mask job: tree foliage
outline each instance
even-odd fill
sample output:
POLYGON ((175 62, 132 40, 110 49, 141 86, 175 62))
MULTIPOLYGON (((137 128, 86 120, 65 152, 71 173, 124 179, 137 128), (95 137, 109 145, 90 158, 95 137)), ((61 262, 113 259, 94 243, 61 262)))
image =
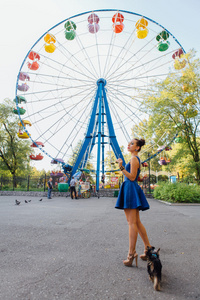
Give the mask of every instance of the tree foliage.
MULTIPOLYGON (((105 169, 109 171, 114 170, 118 170, 119 168, 118 163, 116 163, 116 158, 114 152, 111 150, 110 150, 106 152, 105 161, 105 169)), ((130 161, 131 156, 128 152, 128 154, 125 153, 124 146, 121 146, 120 148, 124 158, 124 159, 127 164, 129 160, 130 161)))
MULTIPOLYGON (((73 166, 75 163, 77 159, 82 146, 82 142, 80 139, 77 144, 72 151, 73 152, 71 156, 68 161, 68 164, 73 166)), ((92 170, 94 170, 94 167, 92 163, 91 164, 92 154, 90 154, 86 164, 85 169, 92 170)), ((79 168, 81 168, 82 163, 80 163, 79 168)))
POLYGON ((30 142, 28 141, 20 140, 17 135, 18 129, 18 124, 19 120, 17 116, 13 114, 13 104, 9 99, 5 99, 3 103, 0 104, 0 164, 1 170, 9 171, 13 175, 11 176, 19 175, 25 172, 30 170, 29 164, 30 160, 29 155, 31 151, 30 146, 30 142))
POLYGON ((168 152, 169 157, 171 161, 168 165, 164 166, 163 167, 164 170, 177 175, 179 180, 182 182, 191 183, 195 182, 195 163, 192 156, 191 157, 190 151, 187 145, 188 144, 181 142, 183 143, 176 143, 172 145, 172 150, 168 152))
MULTIPOLYGON (((195 58, 195 52, 191 50, 191 52, 181 57, 181 60, 185 60, 186 64, 185 68, 169 74, 166 79, 160 82, 156 82, 152 83, 152 88, 147 94, 143 95, 146 112, 150 115, 149 119, 144 120, 143 124, 134 127, 133 132, 134 136, 136 134, 144 136, 144 137, 150 146, 152 140, 156 141, 153 151, 155 151, 157 145, 167 145, 172 139, 174 135, 178 132, 182 140, 183 145, 181 146, 187 148, 193 161, 193 166, 195 173, 196 180, 200 183, 200 159, 199 152, 200 146, 199 139, 200 113, 199 115, 200 103, 200 60, 195 58), (140 128, 145 122, 147 130, 145 136, 144 135, 140 128)), ((176 64, 180 63, 177 59, 176 64)))

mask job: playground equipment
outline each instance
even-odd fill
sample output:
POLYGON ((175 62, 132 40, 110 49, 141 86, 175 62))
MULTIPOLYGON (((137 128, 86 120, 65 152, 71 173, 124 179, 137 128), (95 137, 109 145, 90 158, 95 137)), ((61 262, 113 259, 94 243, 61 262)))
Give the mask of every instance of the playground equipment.
MULTIPOLYGON (((27 100, 25 106, 25 116, 33 125, 31 129, 31 137, 26 128, 26 135, 33 141, 40 141, 45 144, 45 150, 38 145, 41 151, 53 161, 62 165, 64 171, 71 176, 76 173, 78 169, 86 168, 87 160, 93 155, 90 160, 96 176, 96 184, 98 192, 101 177, 105 172, 105 154, 110 145, 116 158, 120 158, 124 161, 120 146, 128 143, 131 138, 131 129, 133 125, 140 126, 141 132, 145 135, 146 129, 144 120, 149 117, 145 109, 141 94, 149 91, 153 79, 158 81, 165 79, 170 69, 178 72, 174 67, 174 59, 182 59, 181 50, 184 55, 184 50, 176 38, 165 28, 150 18, 128 11, 109 9, 98 10, 85 12, 68 18, 51 28, 41 36, 27 54, 20 68, 16 86, 16 103, 18 114, 21 121, 20 109, 19 105, 22 97, 27 100), (80 145, 79 149, 75 152, 76 146, 80 145)), ((158 144, 168 144, 169 139, 175 138, 167 132, 162 132, 161 140, 152 141, 152 147, 158 144)))

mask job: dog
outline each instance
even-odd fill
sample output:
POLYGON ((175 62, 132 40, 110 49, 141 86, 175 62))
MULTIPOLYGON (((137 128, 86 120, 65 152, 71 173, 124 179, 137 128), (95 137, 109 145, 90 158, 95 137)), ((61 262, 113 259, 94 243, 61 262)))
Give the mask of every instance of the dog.
POLYGON ((155 247, 147 247, 147 254, 146 252, 147 260, 147 271, 149 275, 149 279, 154 283, 154 289, 157 291, 161 290, 160 289, 161 276, 162 266, 159 256, 160 247, 156 252, 155 247))

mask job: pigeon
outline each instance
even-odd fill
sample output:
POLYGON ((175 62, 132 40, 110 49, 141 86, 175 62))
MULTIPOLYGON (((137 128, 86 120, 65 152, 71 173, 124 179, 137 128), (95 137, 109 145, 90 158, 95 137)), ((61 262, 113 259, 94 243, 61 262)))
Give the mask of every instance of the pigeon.
POLYGON ((21 202, 17 200, 15 200, 16 205, 19 205, 21 202))
POLYGON ((38 201, 42 201, 43 199, 42 198, 38 201))
POLYGON ((28 200, 28 202, 31 202, 31 200, 28 200))
POLYGON ((25 203, 28 203, 27 199, 26 201, 25 199, 25 203))

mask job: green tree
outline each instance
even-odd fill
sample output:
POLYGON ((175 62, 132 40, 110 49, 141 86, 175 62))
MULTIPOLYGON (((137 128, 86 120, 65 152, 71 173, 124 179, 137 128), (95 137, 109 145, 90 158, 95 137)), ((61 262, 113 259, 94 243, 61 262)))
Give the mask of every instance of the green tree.
MULTIPOLYGON (((200 104, 200 60, 195 58, 195 52, 191 50, 191 52, 181 57, 181 60, 185 60, 186 64, 185 68, 169 74, 164 81, 158 83, 154 82, 154 85, 147 95, 143 95, 146 108, 146 110, 150 115, 149 119, 145 120, 147 129, 145 137, 150 145, 152 138, 157 144, 162 145, 169 143, 177 131, 182 138, 182 143, 186 146, 189 151, 189 155, 192 157, 196 180, 200 185, 200 158, 199 151, 200 147, 199 138, 199 128, 200 116, 199 112, 200 104)), ((138 127, 134 128, 134 133, 141 133, 141 123, 138 127)), ((176 65, 180 63, 177 58, 176 65)), ((153 150, 155 151, 156 143, 153 150)))
POLYGON ((50 170, 46 171, 45 169, 39 170, 38 171, 36 167, 32 167, 30 173, 30 175, 34 177, 38 177, 42 178, 46 176, 44 175, 49 176, 50 176, 50 170))
MULTIPOLYGON (((111 150, 106 152, 105 161, 105 166, 106 170, 118 170, 119 168, 118 163, 116 163, 116 158, 114 152, 111 150)), ((129 161, 130 161, 131 155, 128 153, 127 155, 124 150, 124 146, 121 146, 120 148, 123 155, 124 159, 126 163, 129 161)))
POLYGON ((19 120, 17 116, 13 112, 13 103, 9 99, 5 99, 3 103, 0 104, 0 166, 2 170, 9 171, 13 177, 21 174, 30 169, 30 165, 29 164, 30 160, 29 155, 31 151, 30 145, 30 141, 20 140, 17 135, 18 129, 18 124, 19 120))
MULTIPOLYGON (((77 144, 74 148, 73 150, 72 148, 72 154, 68 161, 68 164, 73 166, 75 163, 78 157, 82 144, 82 140, 79 140, 77 144)), ((94 169, 94 167, 90 160, 92 159, 92 155, 90 155, 86 164, 85 169, 92 170, 94 169)), ((81 167, 80 165, 79 167, 81 167)))
POLYGON ((170 172, 171 173, 178 174, 179 176, 180 181, 188 183, 189 182, 194 182, 195 176, 195 163, 192 156, 191 156, 189 148, 188 148, 186 143, 176 143, 172 145, 172 149, 168 154, 171 161, 168 165, 163 167, 163 169, 170 172))

